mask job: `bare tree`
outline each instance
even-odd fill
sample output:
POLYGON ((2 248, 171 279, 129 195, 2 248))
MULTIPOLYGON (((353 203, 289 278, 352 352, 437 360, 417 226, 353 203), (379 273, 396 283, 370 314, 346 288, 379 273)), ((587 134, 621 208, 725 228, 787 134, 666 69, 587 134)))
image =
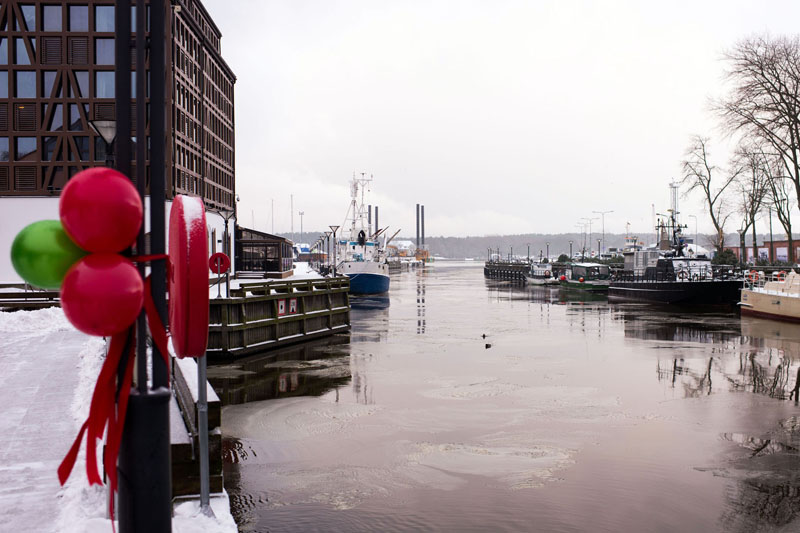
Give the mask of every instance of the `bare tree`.
MULTIPOLYGON (((742 222, 740 232, 740 249, 745 251, 745 236, 749 228, 752 230, 752 236, 754 260, 758 258, 756 222, 759 213, 763 206, 770 188, 768 181, 769 171, 765 167, 768 163, 764 152, 760 147, 745 143, 743 143, 736 149, 734 164, 739 170, 736 182, 739 195, 739 207, 742 217, 742 222)), ((742 260, 746 261, 746 253, 742 260)))
POLYGON ((692 138, 691 143, 685 154, 685 158, 682 162, 683 174, 683 183, 688 185, 687 194, 695 190, 700 190, 703 196, 716 232, 712 243, 718 254, 723 251, 725 243, 724 227, 731 215, 726 206, 724 193, 738 175, 738 169, 732 172, 728 172, 712 164, 709 159, 708 138, 697 135, 692 138))
MULTIPOLYGON (((784 166, 781 156, 764 154, 764 170, 766 174, 769 188, 768 196, 767 200, 771 209, 775 211, 784 230, 788 241, 788 261, 794 263, 795 259, 792 231, 791 211, 795 204, 792 198, 792 181, 782 173, 784 166)), ((771 247, 774 247, 771 242, 771 247)))
POLYGON ((795 201, 800 201, 800 36, 788 37, 773 37, 763 35, 745 39, 737 43, 724 57, 728 65, 726 76, 731 87, 728 95, 717 102, 716 107, 728 131, 748 138, 759 139, 768 144, 777 155, 782 168, 781 175, 793 185, 795 201))

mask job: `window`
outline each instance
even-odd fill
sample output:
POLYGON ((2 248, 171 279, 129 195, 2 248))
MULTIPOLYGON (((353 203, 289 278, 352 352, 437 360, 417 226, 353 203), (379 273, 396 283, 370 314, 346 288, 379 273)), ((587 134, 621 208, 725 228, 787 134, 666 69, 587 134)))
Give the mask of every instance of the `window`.
POLYGON ((27 4, 25 5, 19 5, 23 16, 27 30, 32 32, 36 30, 36 10, 34 5, 27 4))
POLYGON ((106 161, 107 155, 106 144, 102 137, 96 135, 95 140, 95 161, 106 161))
POLYGON ((83 125, 79 109, 78 104, 69 104, 69 131, 83 131, 83 125))
POLYGON ((8 98, 9 94, 8 87, 9 87, 8 78, 8 71, 0 71, 0 98, 8 98))
POLYGON ((15 64, 20 65, 29 65, 31 64, 27 49, 24 42, 24 39, 19 37, 14 39, 15 43, 15 64))
POLYGON ((112 71, 95 71, 95 97, 100 98, 115 98, 115 73, 112 71))
POLYGON ((43 8, 43 31, 62 31, 62 13, 60 5, 45 5, 43 8))
POLYGON ((8 64, 8 39, 4 38, 0 38, 0 64, 8 64))
POLYGON ((59 131, 63 130, 63 104, 59 103, 54 105, 55 106, 52 118, 48 127, 48 131, 59 131))
POLYGON ((42 155, 44 161, 52 161, 56 144, 57 144, 57 137, 44 137, 43 140, 43 157, 42 155))
POLYGON ((9 161, 9 137, 0 137, 0 161, 9 161))
POLYGON ((90 161, 89 137, 85 136, 75 136, 74 139, 78 152, 81 161, 90 161))
POLYGON ((18 98, 36 98, 36 71, 17 71, 15 74, 15 96, 18 98))
POLYGON ((114 6, 95 6, 95 31, 102 32, 113 32, 115 29, 115 17, 114 6))
POLYGON ((53 86, 56 78, 56 71, 42 71, 42 79, 43 83, 42 90, 42 96, 45 98, 49 98, 52 93, 53 86))
POLYGON ((114 39, 108 38, 97 38, 95 41, 95 63, 99 65, 114 65, 115 59, 114 39))
POLYGON ((85 32, 89 30, 88 23, 88 6, 73 6, 69 6, 69 31, 81 31, 85 32))
POLYGON ((74 72, 78 86, 78 97, 87 98, 89 97, 89 73, 86 71, 76 71, 74 72))
POLYGON ((15 158, 18 161, 24 160, 24 158, 36 152, 37 146, 37 141, 36 137, 16 137, 15 158))

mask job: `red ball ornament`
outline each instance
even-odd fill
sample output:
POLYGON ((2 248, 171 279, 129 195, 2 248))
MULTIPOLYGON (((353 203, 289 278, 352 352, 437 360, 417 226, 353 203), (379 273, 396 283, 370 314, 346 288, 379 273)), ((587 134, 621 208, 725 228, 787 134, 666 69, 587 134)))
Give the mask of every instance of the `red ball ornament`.
POLYGON ((583 277, 580 277, 579 280, 580 283, 584 283, 584 281, 585 281, 583 277))
POLYGON ((142 309, 144 298, 144 285, 138 271, 131 261, 117 254, 109 253, 96 253, 85 257, 73 265, 67 273, 62 284, 61 293, 61 302, 64 313, 70 322, 79 330, 90 335, 101 336, 110 336, 124 330, 132 324, 142 309))
POLYGON ((66 232, 81 248, 91 252, 118 252, 130 246, 134 241, 142 224, 143 214, 142 202, 136 189, 129 179, 116 170, 104 167, 96 167, 79 172, 68 181, 61 194, 59 205, 60 218, 66 232))
POLYGON ((560 277, 560 281, 566 281, 566 277, 565 275, 561 275, 560 277))

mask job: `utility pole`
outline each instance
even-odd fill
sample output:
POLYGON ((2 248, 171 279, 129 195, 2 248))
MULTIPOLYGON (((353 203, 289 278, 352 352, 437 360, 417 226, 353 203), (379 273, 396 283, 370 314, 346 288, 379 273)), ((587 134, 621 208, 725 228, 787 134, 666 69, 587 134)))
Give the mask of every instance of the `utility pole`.
POLYGON ((609 211, 593 211, 593 213, 597 214, 601 214, 602 226, 602 250, 599 250, 599 254, 605 252, 606 246, 605 248, 604 229, 604 215, 609 213, 613 213, 615 211, 611 210, 607 210, 609 211))

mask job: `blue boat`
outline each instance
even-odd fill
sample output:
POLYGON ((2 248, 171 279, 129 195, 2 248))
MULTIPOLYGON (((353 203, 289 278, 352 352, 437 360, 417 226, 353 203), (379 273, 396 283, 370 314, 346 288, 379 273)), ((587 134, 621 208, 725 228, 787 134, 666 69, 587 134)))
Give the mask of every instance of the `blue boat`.
POLYGON ((342 259, 337 264, 337 272, 346 275, 350 278, 350 294, 372 295, 389 292, 390 280, 385 250, 386 242, 382 244, 377 239, 382 235, 386 241, 385 228, 373 228, 371 218, 364 197, 367 188, 372 181, 372 175, 368 178, 362 173, 360 179, 354 175, 351 185, 351 203, 346 218, 350 219, 351 224, 349 238, 339 238, 336 243, 336 256, 342 259))

